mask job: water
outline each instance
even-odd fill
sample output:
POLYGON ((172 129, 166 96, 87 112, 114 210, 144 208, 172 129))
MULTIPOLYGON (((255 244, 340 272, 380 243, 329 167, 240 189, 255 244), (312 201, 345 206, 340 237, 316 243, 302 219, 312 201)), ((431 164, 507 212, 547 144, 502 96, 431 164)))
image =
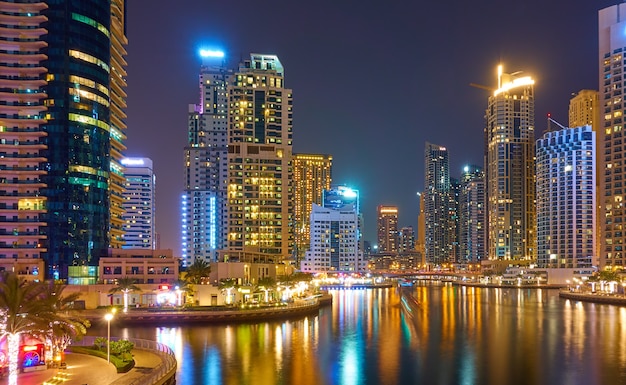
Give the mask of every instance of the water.
MULTIPOLYGON (((321 309, 318 315, 289 320, 233 325, 162 327, 137 327, 119 328, 112 324, 112 335, 156 340, 171 346, 178 360, 177 385, 278 384, 344 384, 348 385, 379 384, 626 384, 626 308, 562 300, 554 290, 513 289, 485 289, 426 283, 411 290, 419 304, 404 311, 398 289, 350 290, 332 291, 334 306, 321 309)), ((106 325, 94 325, 90 334, 106 334, 106 325)))

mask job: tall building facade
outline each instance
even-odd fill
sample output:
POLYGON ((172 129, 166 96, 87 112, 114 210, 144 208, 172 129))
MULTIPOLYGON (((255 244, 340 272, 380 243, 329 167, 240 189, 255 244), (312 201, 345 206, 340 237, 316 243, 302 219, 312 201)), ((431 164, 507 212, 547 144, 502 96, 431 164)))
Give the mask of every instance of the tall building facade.
POLYGON ((127 249, 157 249, 156 218, 156 177, 154 173, 152 160, 148 158, 123 158, 122 163, 125 167, 126 184, 124 194, 124 202, 123 206, 124 212, 124 244, 122 248, 127 249))
POLYGON ((626 3, 621 3, 599 11, 599 98, 602 122, 596 139, 600 141, 602 150, 597 159, 600 171, 598 175, 601 201, 600 216, 601 239, 600 246, 600 267, 623 268, 626 264, 626 255, 623 249, 626 242, 626 232, 624 232, 624 223, 626 223, 626 211, 624 205, 624 187, 626 150, 623 145, 624 127, 623 121, 626 110, 624 99, 622 79, 626 71, 624 51, 626 47, 626 36, 623 32, 626 28, 626 3))
POLYGON ((68 265, 97 265, 98 255, 105 255, 109 246, 118 247, 123 244, 122 193, 125 181, 121 162, 125 136, 125 48, 125 0, 114 0, 105 2, 97 0, 67 0, 50 2, 44 13, 49 20, 44 24, 49 33, 41 38, 48 44, 44 51, 47 56, 43 64, 48 69, 45 104, 47 108, 46 139, 45 187, 42 192, 47 198, 48 246, 46 258, 50 277, 66 278, 68 265))
POLYGON ((568 128, 546 133, 536 144, 537 210, 537 263, 539 267, 564 268, 573 268, 597 266, 596 249, 596 213, 595 134, 590 125, 576 128, 568 128))
POLYGON ((378 205, 377 210, 377 223, 378 245, 378 253, 398 253, 398 210, 397 206, 378 205))
POLYGON ((586 89, 580 91, 570 99, 568 116, 569 120, 569 127, 579 127, 587 125, 591 126, 595 132, 599 126, 600 119, 599 98, 599 91, 586 89))
POLYGON ((324 207, 314 204, 310 216, 311 238, 310 247, 300 265, 302 271, 310 273, 329 272, 361 272, 366 270, 366 264, 359 246, 359 233, 358 228, 359 218, 355 203, 336 208, 324 207))
POLYGON ((534 80, 530 77, 517 74, 504 74, 500 65, 498 71, 498 87, 488 99, 485 134, 486 149, 485 170, 487 178, 488 242, 488 258, 492 260, 534 260, 536 253, 535 210, 534 117, 534 80))
POLYGON ((415 235, 414 230, 412 226, 407 226, 409 227, 404 227, 399 230, 398 235, 398 253, 402 253, 413 252, 415 251, 415 235))
POLYGON ((332 181, 332 156, 320 154, 293 154, 292 166, 293 170, 293 188, 294 200, 293 212, 294 254, 297 266, 299 260, 303 257, 310 244, 310 215, 313 203, 322 205, 323 190, 330 190, 332 181))
POLYGON ((466 263, 477 263, 486 258, 486 229, 485 190, 485 175, 482 167, 476 166, 465 166, 460 179, 459 210, 459 262, 466 263))
POLYGON ((0 154, 2 161, 0 168, 0 264, 4 271, 14 268, 17 273, 24 275, 43 275, 41 258, 46 249, 46 198, 42 193, 46 186, 44 182, 46 173, 45 142, 46 133, 43 128, 46 122, 47 113, 44 105, 46 82, 46 69, 43 64, 46 58, 43 52, 47 44, 41 38, 47 33, 43 26, 47 19, 44 14, 48 6, 42 1, 0 1, 0 23, 2 27, 0 34, 0 99, 0 154), (20 264, 16 267, 5 265, 8 261, 20 264))
POLYGON ((436 265, 448 262, 451 250, 450 237, 450 219, 449 215, 450 191, 450 181, 448 152, 445 147, 429 143, 425 144, 425 156, 424 160, 425 168, 424 214, 425 228, 425 262, 436 265))
POLYGON ((227 187, 228 201, 228 238, 226 248, 220 258, 226 260, 277 262, 290 257, 293 249, 291 214, 293 201, 291 160, 292 156, 292 90, 285 88, 283 67, 277 56, 253 53, 239 67, 228 90, 228 183, 227 187))
POLYGON ((182 260, 184 265, 190 265, 196 260, 217 261, 217 251, 225 247, 228 234, 228 206, 227 189, 228 167, 227 161, 228 127, 228 87, 232 79, 232 71, 227 69, 224 64, 223 53, 215 51, 200 51, 203 59, 199 77, 200 103, 189 105, 188 122, 188 141, 184 150, 185 156, 184 188, 181 205, 182 211, 182 260))

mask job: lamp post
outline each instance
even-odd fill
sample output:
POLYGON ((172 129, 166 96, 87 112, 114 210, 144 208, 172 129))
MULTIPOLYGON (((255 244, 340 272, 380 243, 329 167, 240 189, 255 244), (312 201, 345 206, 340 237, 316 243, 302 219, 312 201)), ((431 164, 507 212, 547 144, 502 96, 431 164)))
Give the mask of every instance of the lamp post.
POLYGON ((107 362, 110 363, 110 325, 111 321, 114 317, 112 313, 107 313, 104 318, 107 322, 107 362))

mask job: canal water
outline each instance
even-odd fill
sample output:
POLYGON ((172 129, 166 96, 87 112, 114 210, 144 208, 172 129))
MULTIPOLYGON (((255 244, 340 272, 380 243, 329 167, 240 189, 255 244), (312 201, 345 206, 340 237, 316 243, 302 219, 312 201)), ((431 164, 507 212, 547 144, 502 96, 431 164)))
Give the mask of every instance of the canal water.
MULTIPOLYGON (((292 384, 302 385, 335 384, 355 385, 368 384, 494 384, 626 384, 626 308, 559 299, 557 290, 473 288, 426 282, 408 289, 414 301, 406 301, 404 306, 398 288, 359 290, 333 290, 333 306, 321 309, 318 315, 289 320, 229 325, 189 325, 173 327, 118 327, 112 322, 112 336, 141 338, 160 341, 173 349, 178 360, 177 385, 292 384)), ((106 334, 106 325, 94 325, 89 334, 106 334)))

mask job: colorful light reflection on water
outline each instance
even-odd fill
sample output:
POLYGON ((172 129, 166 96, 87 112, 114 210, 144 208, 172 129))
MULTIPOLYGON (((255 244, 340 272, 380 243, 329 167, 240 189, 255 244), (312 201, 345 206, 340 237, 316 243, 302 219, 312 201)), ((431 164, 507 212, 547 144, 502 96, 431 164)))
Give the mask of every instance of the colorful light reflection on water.
MULTIPOLYGON (((525 289, 486 289, 424 284, 411 290, 418 304, 413 304, 408 311, 403 309, 397 289, 349 290, 332 291, 334 306, 320 310, 319 315, 284 321, 229 325, 192 325, 177 327, 153 327, 113 328, 111 334, 156 340, 172 347, 179 362, 177 385, 206 384, 344 384, 348 385, 381 384, 626 384, 626 308, 560 300, 556 291, 525 289)), ((89 334, 99 334, 97 328, 89 334)))

